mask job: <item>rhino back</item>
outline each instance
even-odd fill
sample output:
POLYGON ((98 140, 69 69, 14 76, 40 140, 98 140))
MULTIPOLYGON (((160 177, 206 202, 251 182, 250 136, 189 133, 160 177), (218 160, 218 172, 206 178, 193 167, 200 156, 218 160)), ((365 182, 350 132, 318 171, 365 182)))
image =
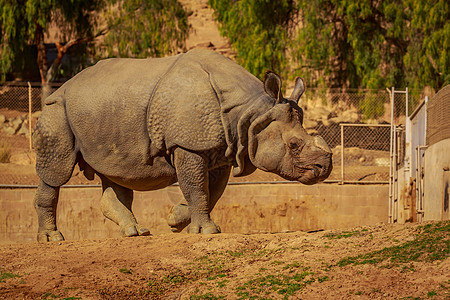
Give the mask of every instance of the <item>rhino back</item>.
MULTIPOLYGON (((159 150, 166 150, 176 146, 198 151, 214 149, 233 146, 237 122, 244 111, 255 104, 252 100, 264 94, 264 89, 261 81, 233 61, 215 52, 195 49, 184 54, 164 77, 158 85, 149 107, 148 129, 152 142, 159 150)), ((274 104, 267 102, 269 107, 274 104)))
POLYGON ((156 59, 111 59, 103 61, 81 72, 63 86, 68 121, 75 136, 76 146, 88 163, 99 172, 107 176, 116 176, 120 173, 131 178, 140 177, 151 171, 147 164, 149 148, 149 138, 146 126, 146 118, 148 103, 152 92, 158 82, 179 57, 156 59), (123 171, 128 170, 129 174, 123 171))

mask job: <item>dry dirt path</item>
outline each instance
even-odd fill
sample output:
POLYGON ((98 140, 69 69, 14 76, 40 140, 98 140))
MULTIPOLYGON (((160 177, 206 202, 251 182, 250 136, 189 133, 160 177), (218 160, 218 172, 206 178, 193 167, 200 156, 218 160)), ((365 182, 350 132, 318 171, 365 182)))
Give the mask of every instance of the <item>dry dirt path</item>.
POLYGON ((350 231, 328 231, 311 233, 297 232, 274 234, 241 235, 237 234, 201 235, 172 234, 146 237, 62 242, 42 244, 17 244, 0 246, 0 299, 450 299, 450 222, 429 224, 424 227, 417 225, 384 225, 356 228, 350 231))

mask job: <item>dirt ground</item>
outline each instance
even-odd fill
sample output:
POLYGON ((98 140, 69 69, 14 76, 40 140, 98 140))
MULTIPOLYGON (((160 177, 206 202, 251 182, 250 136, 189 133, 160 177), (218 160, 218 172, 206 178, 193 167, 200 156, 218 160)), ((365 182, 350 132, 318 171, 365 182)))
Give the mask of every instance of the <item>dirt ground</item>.
POLYGON ((293 232, 288 233, 247 235, 235 234, 203 235, 171 234, 143 237, 113 239, 2 245, 0 249, 0 299, 7 299, 342 299, 450 299, 450 222, 424 224, 388 225, 355 228, 349 231, 293 232))

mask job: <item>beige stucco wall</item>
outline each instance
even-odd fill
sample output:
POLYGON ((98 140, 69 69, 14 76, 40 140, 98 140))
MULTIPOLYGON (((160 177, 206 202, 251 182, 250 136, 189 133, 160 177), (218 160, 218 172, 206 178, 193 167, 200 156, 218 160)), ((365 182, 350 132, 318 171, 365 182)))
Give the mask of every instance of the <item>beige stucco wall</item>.
MULTIPOLYGON (((363 225, 371 225, 388 221, 388 185, 345 185, 323 184, 308 186, 297 184, 251 184, 247 185, 229 185, 212 214, 212 218, 221 227, 223 232, 247 233, 264 232, 274 232, 327 229, 339 228, 343 229, 363 225)), ((80 239, 96 239, 119 236, 118 226, 103 217, 99 203, 101 188, 62 188, 57 214, 57 223, 59 228, 67 240, 80 239)), ((34 242, 37 230, 37 218, 33 205, 34 189, 0 189, 0 243, 23 242, 34 242)), ((162 190, 149 192, 136 192, 133 210, 139 222, 149 228, 153 234, 170 233, 166 220, 172 204, 184 200, 178 187, 172 186, 162 190)))
POLYGON ((444 214, 443 208, 444 192, 444 181, 450 178, 445 173, 449 173, 450 163, 450 139, 446 139, 434 144, 426 149, 425 153, 424 174, 424 220, 435 220, 448 219, 448 211, 444 214))

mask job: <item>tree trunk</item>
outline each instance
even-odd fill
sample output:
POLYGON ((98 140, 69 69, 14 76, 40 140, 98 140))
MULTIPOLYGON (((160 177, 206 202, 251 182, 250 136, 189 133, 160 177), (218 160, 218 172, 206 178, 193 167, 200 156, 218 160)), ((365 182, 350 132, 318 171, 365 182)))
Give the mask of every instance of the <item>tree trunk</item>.
POLYGON ((42 89, 41 94, 41 108, 43 108, 45 99, 52 93, 52 88, 49 84, 55 79, 58 69, 61 64, 63 58, 69 49, 71 47, 77 44, 86 42, 91 41, 95 38, 101 35, 105 34, 106 30, 102 30, 94 36, 83 38, 77 38, 69 41, 63 47, 60 43, 56 43, 56 45, 58 52, 56 59, 52 63, 50 67, 48 65, 46 49, 44 42, 44 30, 40 25, 36 23, 36 33, 37 57, 37 61, 40 73, 42 89))
POLYGON ((44 101, 49 95, 49 85, 47 79, 47 72, 48 70, 46 54, 46 48, 44 42, 44 30, 39 24, 35 23, 36 28, 35 35, 36 42, 37 48, 37 61, 39 69, 41 80, 42 87, 41 96, 41 109, 44 105, 44 101))
POLYGON ((41 104, 43 109, 44 104, 44 100, 52 93, 52 88, 49 82, 42 82, 41 91, 41 104))

